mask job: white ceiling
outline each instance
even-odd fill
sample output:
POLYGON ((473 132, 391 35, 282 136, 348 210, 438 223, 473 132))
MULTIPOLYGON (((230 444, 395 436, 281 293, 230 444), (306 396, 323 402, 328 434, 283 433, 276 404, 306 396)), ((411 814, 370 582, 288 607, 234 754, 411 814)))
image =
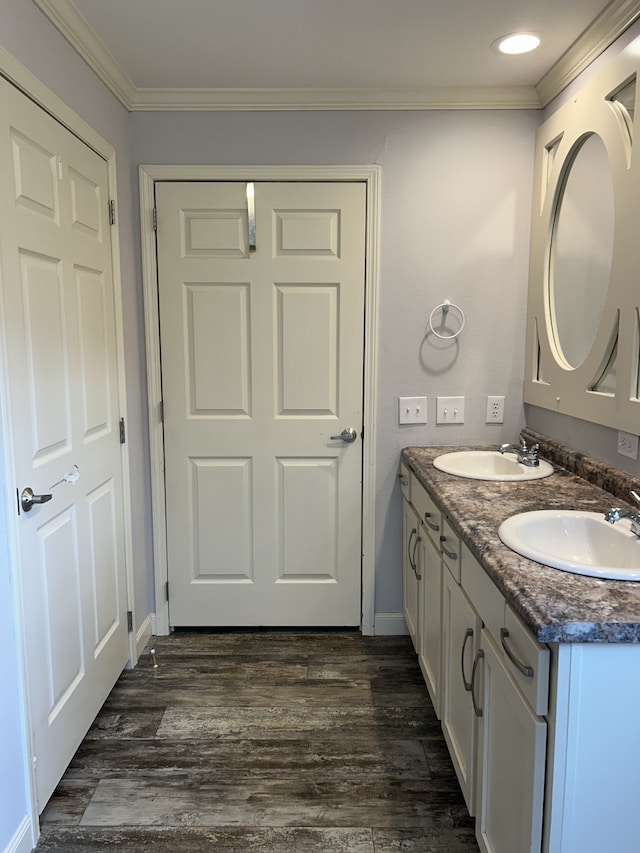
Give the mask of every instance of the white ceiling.
POLYGON ((541 106, 640 14, 640 0, 487 0, 34 0, 130 109, 173 108, 289 108, 475 106, 541 106), (518 57, 499 55, 489 48, 497 36, 524 29, 541 34, 542 46, 534 53, 518 57))

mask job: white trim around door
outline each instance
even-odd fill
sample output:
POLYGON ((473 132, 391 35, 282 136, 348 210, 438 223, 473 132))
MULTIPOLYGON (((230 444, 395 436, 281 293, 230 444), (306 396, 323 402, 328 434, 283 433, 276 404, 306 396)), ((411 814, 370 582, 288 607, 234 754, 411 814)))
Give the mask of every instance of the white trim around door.
POLYGON ((380 188, 381 168, 376 165, 334 166, 223 166, 143 165, 139 167, 142 255, 147 365, 150 447, 151 459, 153 533, 155 577, 155 614, 153 632, 160 635, 169 633, 169 615, 166 594, 167 571, 163 431, 161 416, 161 380, 156 251, 153 221, 155 202, 155 182, 160 181, 361 181, 367 185, 367 230, 365 254, 365 324, 364 389, 364 419, 362 521, 362 610, 361 629, 364 635, 374 635, 375 575, 375 475, 378 299, 379 277, 380 188))

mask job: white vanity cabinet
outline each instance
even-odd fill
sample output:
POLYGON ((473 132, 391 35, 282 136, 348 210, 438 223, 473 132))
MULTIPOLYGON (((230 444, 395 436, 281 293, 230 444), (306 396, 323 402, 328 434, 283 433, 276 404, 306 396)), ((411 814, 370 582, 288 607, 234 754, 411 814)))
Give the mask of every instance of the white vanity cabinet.
POLYGON ((482 853, 541 853, 546 760, 549 675, 549 648, 540 645, 509 605, 434 500, 410 470, 401 473, 404 497, 404 536, 405 618, 417 649, 424 678, 441 721, 443 731, 470 815, 476 815, 476 836, 482 853), (414 604, 416 593, 419 597, 419 607, 414 604), (418 581, 412 564, 417 566, 418 581))

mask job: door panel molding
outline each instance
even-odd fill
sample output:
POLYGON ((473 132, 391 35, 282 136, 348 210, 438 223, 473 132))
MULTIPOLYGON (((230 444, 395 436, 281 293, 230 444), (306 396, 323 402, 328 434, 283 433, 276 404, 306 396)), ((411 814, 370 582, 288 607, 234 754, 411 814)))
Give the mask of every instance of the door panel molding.
POLYGON ((157 300, 157 267, 154 225, 155 181, 273 181, 364 182, 366 187, 365 307, 364 396, 364 418, 366 437, 363 447, 362 590, 362 607, 361 630, 366 635, 374 634, 375 566, 375 474, 378 300, 379 284, 380 196, 381 167, 376 165, 334 166, 228 166, 140 165, 139 172, 141 231, 148 397, 149 431, 151 459, 153 536, 156 609, 153 628, 155 634, 167 634, 169 630, 168 606, 165 594, 167 575, 166 529, 161 379, 158 305, 157 300))

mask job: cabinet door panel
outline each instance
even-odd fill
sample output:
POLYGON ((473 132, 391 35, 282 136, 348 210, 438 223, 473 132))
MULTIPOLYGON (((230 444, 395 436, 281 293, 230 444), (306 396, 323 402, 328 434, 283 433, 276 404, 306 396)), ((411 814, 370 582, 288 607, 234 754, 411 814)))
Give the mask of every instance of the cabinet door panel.
POLYGON ((415 651, 419 651, 419 583, 418 578, 420 553, 420 525, 413 509, 407 501, 403 499, 403 614, 415 651))
POLYGON ((465 680, 468 688, 471 678, 474 658, 479 642, 481 626, 480 618, 462 590, 448 572, 444 572, 443 591, 443 633, 442 728, 468 809, 472 816, 475 812, 476 742, 477 723, 470 692, 465 686, 465 680))
POLYGON ((421 597, 419 662, 434 708, 439 719, 441 715, 441 639, 442 617, 442 581, 443 573, 440 553, 422 526, 422 534, 420 546, 421 562, 421 597))
POLYGON ((481 636, 481 648, 484 653, 483 664, 482 716, 480 723, 478 761, 478 785, 476 835, 481 850, 486 853, 539 853, 541 845, 547 721, 535 715, 513 682, 503 664, 501 654, 494 646, 487 632, 483 630, 481 636))

